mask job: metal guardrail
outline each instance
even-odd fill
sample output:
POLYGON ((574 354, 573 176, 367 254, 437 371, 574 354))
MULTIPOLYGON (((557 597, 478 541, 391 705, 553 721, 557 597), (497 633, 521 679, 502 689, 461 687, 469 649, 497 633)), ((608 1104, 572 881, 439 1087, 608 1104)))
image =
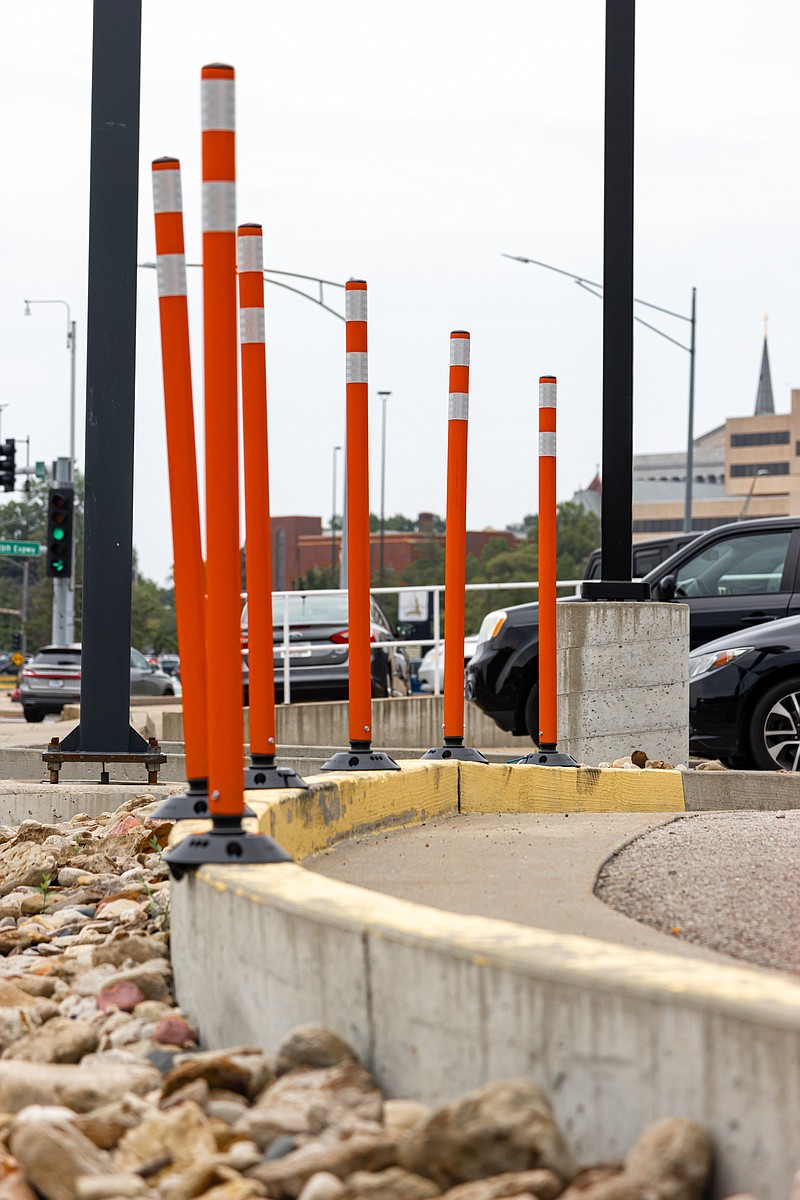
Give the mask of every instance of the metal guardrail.
MULTIPOLYGON (((440 648, 443 641, 441 626, 441 597, 445 590, 444 584, 394 587, 374 587, 370 589, 373 596, 424 592, 432 595, 433 638, 427 639, 397 639, 371 643, 378 648, 386 648, 411 645, 436 648, 434 672, 434 695, 441 695, 441 680, 440 676, 441 660, 440 648)), ((291 703, 291 648, 289 609, 289 597, 308 594, 321 595, 347 595, 346 589, 313 589, 313 591, 273 591, 273 626, 282 625, 282 641, 276 644, 276 653, 282 658, 283 704, 291 703)), ((478 583, 466 584, 466 592, 480 592, 538 590, 538 580, 500 583, 478 583)), ((557 580, 557 589, 572 588, 577 589, 583 580, 557 580)), ((327 648, 329 643, 304 643, 304 649, 327 648)), ((242 592, 242 599, 246 601, 247 593, 242 592)))

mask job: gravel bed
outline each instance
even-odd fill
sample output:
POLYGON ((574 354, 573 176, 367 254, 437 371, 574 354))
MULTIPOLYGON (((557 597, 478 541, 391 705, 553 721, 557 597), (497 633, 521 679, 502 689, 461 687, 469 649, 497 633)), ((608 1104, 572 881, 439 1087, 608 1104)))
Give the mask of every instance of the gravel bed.
POLYGON ((601 900, 625 915, 661 931, 759 966, 800 974, 800 811, 770 812, 705 813, 683 817, 636 838, 606 862, 599 873, 595 893, 601 900))

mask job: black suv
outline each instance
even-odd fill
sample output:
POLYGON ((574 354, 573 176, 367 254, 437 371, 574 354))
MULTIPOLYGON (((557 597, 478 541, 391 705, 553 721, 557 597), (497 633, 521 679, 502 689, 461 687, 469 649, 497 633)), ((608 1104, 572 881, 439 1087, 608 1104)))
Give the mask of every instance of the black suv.
MULTIPOLYGON (((754 520, 724 525, 697 537, 644 576, 654 600, 686 602, 690 609, 690 642, 692 648, 747 626, 800 613, 800 516, 754 520)), ((487 615, 480 629, 478 647, 466 670, 466 695, 504 730, 514 734, 536 736, 538 729, 538 605, 534 603, 511 607, 487 615)), ((561 602, 583 602, 573 596, 561 602)))

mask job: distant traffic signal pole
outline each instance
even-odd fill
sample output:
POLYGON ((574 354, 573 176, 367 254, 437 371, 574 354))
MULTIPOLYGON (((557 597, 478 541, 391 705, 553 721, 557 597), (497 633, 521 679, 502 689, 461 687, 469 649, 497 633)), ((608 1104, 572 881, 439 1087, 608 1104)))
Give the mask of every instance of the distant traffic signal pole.
POLYGON ((445 552, 445 595, 443 733, 443 746, 431 749, 423 756, 424 760, 452 760, 486 763, 486 759, 478 750, 464 746, 464 665, 466 554, 466 516, 470 345, 470 333, 457 331, 450 334, 450 356, 448 414, 447 497, 445 552))
POLYGON ((275 766, 276 738, 270 505, 262 226, 256 224, 239 225, 237 232, 240 335, 241 350, 246 531, 245 550, 248 618, 248 671, 250 766, 245 772, 246 788, 265 789, 308 786, 293 770, 275 766))
POLYGON ((208 726, 206 705, 205 588, 198 492, 184 241, 182 192, 180 162, 173 158, 162 158, 152 163, 152 173, 166 427, 173 542, 176 612, 181 671, 186 770, 188 793, 168 797, 156 814, 162 819, 183 819, 208 815, 208 726))
POLYGON ((348 559, 348 648, 349 730, 350 750, 335 753, 322 767, 323 771, 356 770, 395 770, 400 768, 387 754, 372 750, 370 566, 367 326, 367 284, 360 280, 350 280, 346 285, 346 512, 348 559))
POLYGON ((175 875, 207 863, 264 863, 290 860, 290 856, 268 837, 246 834, 241 823, 244 814, 242 676, 240 644, 241 574, 238 509, 239 505, 235 138, 235 77, 233 67, 215 63, 201 69, 202 130, 204 379, 205 385, 206 534, 207 575, 206 644, 206 678, 215 682, 207 688, 209 743, 209 808, 213 824, 210 833, 187 837, 164 856, 175 875))

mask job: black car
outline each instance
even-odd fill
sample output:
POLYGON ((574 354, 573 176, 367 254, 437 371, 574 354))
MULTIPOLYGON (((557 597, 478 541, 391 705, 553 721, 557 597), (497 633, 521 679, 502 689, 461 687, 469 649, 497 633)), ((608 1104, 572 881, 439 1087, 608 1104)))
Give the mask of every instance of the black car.
POLYGON ((696 649, 690 656, 690 752, 695 755, 720 759, 732 766, 794 771, 800 770, 800 616, 792 616, 724 636, 696 649))
MULTIPOLYGON (((685 532, 675 535, 639 541, 632 546, 632 578, 639 579, 647 575, 674 553, 698 537, 697 532, 685 532)), ((596 548, 590 555, 585 566, 583 576, 584 580, 597 580, 601 579, 602 553, 600 548, 596 548)))
MULTIPOLYGON (((754 520, 725 525, 697 537, 645 576, 654 600, 685 602, 690 607, 690 643, 692 648, 751 626, 800 613, 800 516, 754 520)), ((503 609, 486 616, 480 630, 478 647, 466 671, 466 694, 503 729, 514 734, 536 736, 538 729, 538 605, 528 604, 503 609)), ((584 602, 571 597, 559 602, 584 602)))

